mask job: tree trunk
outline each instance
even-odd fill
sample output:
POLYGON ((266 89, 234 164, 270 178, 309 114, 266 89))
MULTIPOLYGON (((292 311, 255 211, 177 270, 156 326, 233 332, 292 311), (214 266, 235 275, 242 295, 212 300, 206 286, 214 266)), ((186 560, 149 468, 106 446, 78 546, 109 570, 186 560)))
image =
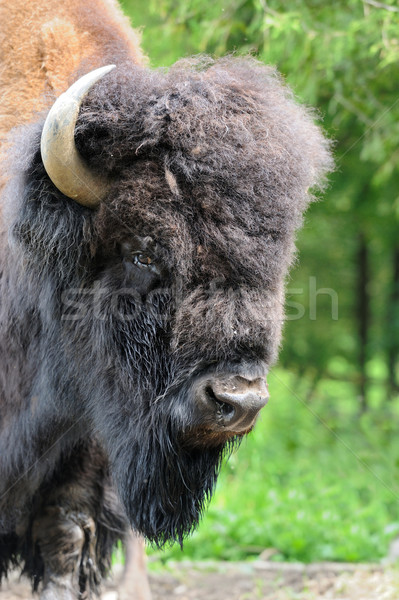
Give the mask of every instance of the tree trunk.
POLYGON ((388 376, 389 394, 391 398, 398 390, 398 384, 396 374, 396 369, 399 351, 399 245, 394 248, 392 260, 392 284, 389 302, 387 330, 388 352, 388 368, 389 372, 388 376))
POLYGON ((359 237, 358 255, 357 259, 358 265, 358 287, 357 300, 359 350, 360 390, 360 404, 361 412, 367 411, 367 378, 366 367, 368 339, 370 313, 369 308, 368 284, 369 280, 369 253, 364 234, 362 232, 359 237))

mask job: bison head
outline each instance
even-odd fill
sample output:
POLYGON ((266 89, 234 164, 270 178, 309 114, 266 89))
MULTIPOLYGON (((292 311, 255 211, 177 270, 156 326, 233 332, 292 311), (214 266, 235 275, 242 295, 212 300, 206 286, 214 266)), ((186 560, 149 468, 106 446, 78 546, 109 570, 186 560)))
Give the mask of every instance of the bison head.
POLYGON ((250 430, 267 398, 265 374, 277 355, 283 318, 283 282, 293 255, 294 235, 310 197, 307 188, 321 184, 331 163, 327 144, 308 111, 296 103, 275 72, 251 59, 198 59, 178 62, 169 72, 152 72, 130 64, 119 66, 93 86, 78 108, 64 157, 58 148, 58 162, 70 169, 70 152, 79 163, 80 176, 94 193, 89 200, 79 191, 66 192, 58 176, 47 177, 39 150, 40 123, 31 136, 28 154, 26 132, 23 139, 25 171, 16 177, 9 191, 15 257, 18 267, 21 296, 30 311, 37 344, 35 384, 58 420, 69 423, 76 439, 98 439, 109 460, 110 473, 133 527, 158 544, 173 539, 181 540, 196 524, 206 499, 211 495, 224 453, 250 430), (76 200, 68 199, 58 187, 76 200))

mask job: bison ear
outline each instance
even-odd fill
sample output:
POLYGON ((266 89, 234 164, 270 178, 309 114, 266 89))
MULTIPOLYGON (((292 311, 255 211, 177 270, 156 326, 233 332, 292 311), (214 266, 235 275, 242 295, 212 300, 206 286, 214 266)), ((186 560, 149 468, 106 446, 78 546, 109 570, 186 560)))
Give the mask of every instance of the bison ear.
POLYGON ((113 69, 116 65, 109 65, 90 72, 79 79, 63 94, 56 101, 50 110, 43 128, 41 140, 41 154, 43 163, 48 175, 56 187, 64 194, 85 207, 96 208, 105 196, 109 187, 109 182, 94 174, 88 167, 76 148, 74 139, 75 127, 81 104, 83 100, 93 85, 113 69))

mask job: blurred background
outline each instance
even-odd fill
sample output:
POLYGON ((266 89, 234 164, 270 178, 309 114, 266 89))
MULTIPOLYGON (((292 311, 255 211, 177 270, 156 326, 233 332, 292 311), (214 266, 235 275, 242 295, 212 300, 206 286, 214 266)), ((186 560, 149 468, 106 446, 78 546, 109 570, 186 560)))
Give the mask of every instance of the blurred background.
POLYGON ((216 56, 231 52, 253 54, 265 63, 276 65, 301 102, 316 107, 322 127, 335 142, 336 169, 327 194, 310 208, 298 240, 298 261, 287 283, 287 318, 281 359, 269 376, 271 398, 255 430, 225 466, 216 493, 197 533, 185 545, 183 554, 176 546, 159 554, 159 558, 245 559, 261 555, 276 560, 324 561, 374 561, 386 555, 390 540, 399 535, 399 485, 397 477, 399 462, 399 170, 399 6, 396 0, 337 0, 333 3, 322 0, 123 0, 122 5, 135 27, 143 28, 143 45, 153 67, 168 66, 183 56, 207 52, 216 56))

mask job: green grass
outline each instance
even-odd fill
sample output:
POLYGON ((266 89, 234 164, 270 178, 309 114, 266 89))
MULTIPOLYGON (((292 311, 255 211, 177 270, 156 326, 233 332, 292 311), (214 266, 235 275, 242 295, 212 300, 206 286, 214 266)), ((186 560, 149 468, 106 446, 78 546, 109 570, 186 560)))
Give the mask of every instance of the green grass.
POLYGON ((171 559, 217 559, 238 560, 252 558, 266 548, 275 548, 274 559, 307 562, 323 560, 354 561, 374 561, 386 555, 389 542, 399 531, 399 486, 396 480, 396 470, 399 463, 398 404, 387 404, 359 418, 355 389, 348 383, 321 381, 311 402, 305 403, 307 384, 303 381, 299 382, 289 373, 276 369, 268 376, 271 398, 256 428, 224 467, 213 500, 197 531, 185 544, 183 553, 176 545, 156 554, 162 562, 171 559))

